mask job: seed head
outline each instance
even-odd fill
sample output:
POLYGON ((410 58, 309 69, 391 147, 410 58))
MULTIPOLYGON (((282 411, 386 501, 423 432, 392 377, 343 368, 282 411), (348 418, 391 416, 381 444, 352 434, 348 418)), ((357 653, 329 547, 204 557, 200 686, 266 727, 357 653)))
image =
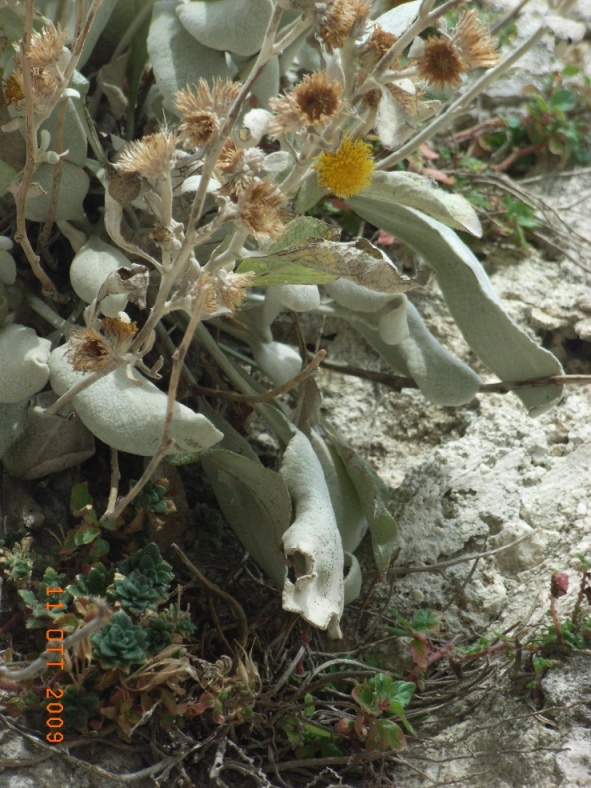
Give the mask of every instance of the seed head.
POLYGON ((270 136, 277 138, 303 127, 313 127, 318 130, 339 113, 345 104, 342 99, 343 87, 339 82, 330 79, 325 72, 319 71, 305 77, 291 92, 280 98, 270 100, 270 106, 276 113, 269 125, 268 131, 270 136))
POLYGON ((171 170, 174 162, 176 146, 178 139, 176 134, 164 127, 160 132, 146 136, 140 140, 130 143, 121 153, 116 163, 116 167, 122 172, 128 173, 136 172, 148 177, 154 177, 171 170))
POLYGON ((230 108, 239 94, 241 88, 241 84, 217 78, 210 89, 205 79, 200 79, 193 89, 187 88, 177 91, 174 104, 176 108, 181 114, 182 118, 179 128, 180 133, 184 141, 185 147, 196 148, 207 144, 217 133, 227 115, 230 108))
POLYGON ((451 40, 444 36, 431 36, 425 43, 424 52, 417 65, 419 74, 437 89, 457 87, 461 84, 461 78, 468 70, 459 51, 451 40))
POLYGON ((76 371, 83 372, 94 372, 105 368, 115 359, 127 351, 138 329, 136 322, 129 322, 116 318, 105 318, 99 323, 101 332, 89 327, 74 327, 70 334, 67 355, 68 359, 76 371))
POLYGON ((101 334, 93 328, 72 328, 69 339, 69 348, 67 352, 67 357, 75 370, 79 372, 91 372, 103 369, 109 365, 113 357, 112 349, 101 334))
POLYGON ((371 35, 362 48, 359 55, 361 66, 365 69, 370 70, 374 68, 384 55, 394 44, 397 40, 396 36, 386 31, 379 25, 375 25, 371 35))
MULTIPOLYGON (((28 60, 32 67, 44 68, 58 63, 63 54, 65 42, 68 36, 68 29, 61 30, 60 25, 49 24, 39 32, 35 32, 31 37, 30 49, 28 52, 28 60)), ((13 45, 18 49, 19 43, 13 45)))
POLYGON ((453 34, 453 40, 467 66, 471 68, 483 67, 487 68, 496 65, 499 59, 493 42, 478 17, 476 10, 471 9, 463 15, 453 34))
POLYGON ((317 22, 317 34, 321 38, 329 53, 333 53, 334 49, 338 49, 343 47, 348 37, 361 32, 368 16, 371 11, 371 3, 366 0, 333 0, 327 4, 327 8, 319 16, 317 22))
POLYGON ((288 213, 283 207, 285 203, 285 197, 279 188, 268 179, 251 181, 239 198, 238 205, 238 219, 249 231, 257 241, 277 238, 282 234, 289 217, 288 213))

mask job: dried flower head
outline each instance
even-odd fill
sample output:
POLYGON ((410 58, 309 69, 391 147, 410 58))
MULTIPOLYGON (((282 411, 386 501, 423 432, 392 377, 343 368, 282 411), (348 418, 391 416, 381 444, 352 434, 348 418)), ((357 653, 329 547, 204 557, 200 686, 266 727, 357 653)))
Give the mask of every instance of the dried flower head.
POLYGON ((219 314, 235 313, 241 306, 252 283, 256 275, 254 272, 237 273, 224 271, 223 269, 213 274, 202 273, 198 285, 208 287, 205 310, 210 317, 219 314))
POLYGON ((499 57, 495 50, 494 43, 479 20, 475 10, 471 9, 464 14, 450 36, 431 37, 425 42, 424 53, 418 62, 419 74, 437 88, 456 87, 461 83, 461 78, 470 68, 495 66, 499 57))
MULTIPOLYGON (((30 48, 27 54, 30 63, 32 67, 44 68, 58 63, 62 56, 68 33, 67 29, 61 30, 60 25, 49 24, 40 31, 32 34, 30 48)), ((15 42, 14 46, 18 51, 19 44, 15 42)))
POLYGON ((463 74, 467 73, 468 67, 464 62, 460 52, 456 47, 451 39, 444 36, 433 36, 428 38, 425 44, 423 56, 419 60, 417 66, 419 75, 425 79, 437 89, 452 88, 461 84, 463 74))
POLYGON ((371 11, 371 3, 366 0, 331 0, 319 15, 316 24, 317 34, 321 39, 329 53, 333 53, 334 49, 342 48, 350 35, 360 34, 363 29, 365 22, 371 11))
POLYGON ((244 149, 238 148, 233 141, 229 140, 225 145, 216 164, 216 174, 224 183, 218 191, 218 195, 231 198, 232 202, 236 203, 245 190, 252 182, 255 174, 259 171, 265 155, 258 148, 244 149))
POLYGON ((390 48, 394 45, 397 40, 396 36, 386 31, 379 25, 375 25, 371 35, 360 50, 359 57, 360 63, 362 67, 368 70, 373 69, 390 48))
POLYGON ((315 161, 314 167, 317 171, 320 184, 330 192, 340 198, 347 198, 359 193, 371 183, 374 169, 371 146, 361 140, 354 140, 347 135, 343 140, 339 149, 335 152, 323 152, 315 161))
POLYGON ((174 104, 177 110, 181 113, 182 117, 179 130, 186 147, 195 148, 205 145, 215 136, 227 115, 230 108, 240 92, 241 84, 217 78, 210 89, 205 79, 200 79, 194 89, 188 88, 177 91, 174 104))
POLYGON ((235 273, 231 272, 226 274, 223 270, 218 273, 216 284, 216 291, 219 303, 228 309, 232 312, 236 312, 242 304, 246 296, 248 288, 256 276, 255 272, 235 273))
POLYGON ((343 88, 338 81, 330 79, 324 71, 319 71, 307 76, 288 94, 282 97, 270 100, 270 107, 276 114, 270 122, 268 130, 270 136, 277 138, 302 127, 320 127, 324 125, 332 118, 336 117, 344 105, 342 98, 343 88))
POLYGON ((238 219, 257 240, 275 239, 282 234, 289 217, 288 213, 283 207, 285 203, 285 197, 279 188, 268 179, 251 181, 240 196, 238 203, 238 219))
POLYGON ((216 170, 225 175, 233 175, 242 169, 244 158, 244 150, 237 147, 233 140, 228 140, 225 144, 216 163, 216 170))
POLYGON ((95 328, 81 327, 73 327, 69 339, 68 359, 76 371, 83 372, 94 372, 105 368, 115 359, 127 351, 138 329, 136 322, 130 322, 115 318, 104 318, 100 323, 101 334, 95 328))
POLYGON ((319 71, 307 76, 296 86, 292 92, 293 106, 299 111, 301 120, 307 123, 307 125, 323 124, 337 115, 342 105, 341 97, 343 92, 342 86, 336 80, 331 80, 325 72, 319 71))
POLYGON ((138 331, 138 327, 136 321, 128 321, 117 318, 102 318, 100 327, 104 335, 110 342, 115 350, 121 351, 121 347, 126 349, 121 352, 125 352, 138 331))
POLYGON ((488 34, 478 17, 476 10, 471 9, 463 15, 453 34, 453 40, 467 66, 471 68, 483 67, 487 68, 495 65, 498 61, 498 54, 495 49, 495 44, 488 34))
MULTIPOLYGON (((42 114, 50 103, 58 86, 57 80, 47 71, 42 68, 31 68, 31 84, 33 96, 33 106, 36 114, 42 114)), ((25 96, 22 68, 18 66, 3 83, 3 89, 6 105, 15 104, 18 111, 24 111, 24 100, 25 96)))
POLYGON ((171 170, 174 162, 176 146, 178 139, 176 133, 164 127, 160 132, 145 136, 140 140, 130 143, 121 153, 116 163, 116 167, 122 172, 128 173, 136 172, 148 177, 154 177, 171 170))
POLYGON ((112 349, 101 334, 93 328, 73 328, 70 334, 67 355, 68 359, 77 372, 89 372, 101 370, 108 366, 113 358, 112 349))
POLYGON ((23 104, 25 96, 24 92, 22 71, 19 69, 15 69, 3 82, 3 91, 6 105, 15 104, 19 106, 23 104))

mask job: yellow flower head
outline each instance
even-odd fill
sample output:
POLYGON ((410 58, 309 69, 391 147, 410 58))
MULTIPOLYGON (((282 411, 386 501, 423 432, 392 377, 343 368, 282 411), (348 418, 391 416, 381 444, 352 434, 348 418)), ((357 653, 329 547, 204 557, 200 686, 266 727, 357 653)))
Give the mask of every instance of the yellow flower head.
POLYGON ((371 184, 374 168, 371 146, 361 140, 354 140, 347 135, 343 140, 339 149, 335 153, 323 152, 315 161, 314 167, 317 171, 320 184, 334 195, 344 199, 357 194, 371 184))

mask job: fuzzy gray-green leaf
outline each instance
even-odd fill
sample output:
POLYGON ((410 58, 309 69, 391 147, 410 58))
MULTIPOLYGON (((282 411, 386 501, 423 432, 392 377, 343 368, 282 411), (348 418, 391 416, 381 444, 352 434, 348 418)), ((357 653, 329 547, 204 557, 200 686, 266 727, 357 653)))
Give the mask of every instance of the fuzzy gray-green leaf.
POLYGON ((283 584, 286 572, 281 546, 281 539, 291 523, 291 500, 284 480, 278 473, 266 468, 259 462, 223 449, 208 451, 203 457, 202 463, 224 516, 248 552, 279 589, 283 584))
MULTIPOLYGON (((362 218, 395 235, 418 251, 437 272, 437 278, 451 314, 468 343, 484 364, 503 381, 512 382, 562 374, 562 367, 555 357, 528 337, 506 314, 485 272, 477 258, 453 231, 436 220, 414 209, 357 197, 350 200, 352 206, 362 218)), ((521 389, 515 392, 532 415, 537 415, 549 409, 562 396, 563 386, 552 384, 521 389)))

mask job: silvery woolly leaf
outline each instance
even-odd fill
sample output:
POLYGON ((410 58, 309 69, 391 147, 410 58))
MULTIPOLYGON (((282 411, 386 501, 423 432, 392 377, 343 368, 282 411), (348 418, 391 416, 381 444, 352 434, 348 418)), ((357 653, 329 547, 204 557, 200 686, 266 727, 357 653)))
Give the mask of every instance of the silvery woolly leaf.
POLYGON ((38 336, 32 328, 12 323, 0 329, 0 403, 17 403, 30 397, 44 388, 49 378, 49 369, 48 362, 51 350, 51 344, 49 340, 38 336))
POLYGON ((113 59, 100 68, 97 74, 97 83, 100 87, 108 100, 110 109, 115 119, 119 120, 125 113, 128 107, 128 100, 121 86, 124 84, 127 64, 130 55, 129 51, 113 59))
MULTIPOLYGON (((279 307, 279 311, 282 306, 296 312, 304 312, 311 311, 318 308, 320 304, 320 294, 316 285, 276 285, 267 289, 265 296, 265 306, 269 303, 271 310, 275 312, 274 307, 275 302, 279 307)), ((266 324, 270 325, 271 320, 266 324)), ((273 318, 278 314, 278 311, 273 318)))
POLYGON ((281 386, 301 372, 302 362, 300 354, 294 349, 284 343, 273 341, 266 341, 253 334, 248 340, 255 361, 261 370, 276 386, 281 386))
POLYGON ((348 552, 344 552, 344 564, 346 571, 344 579, 344 601, 345 605, 349 604, 354 601, 360 596, 362 588, 362 576, 361 567, 356 556, 348 552))
POLYGON ((393 8, 380 16, 375 21, 376 25, 379 25, 383 30, 396 36, 400 37, 415 20, 418 16, 422 0, 413 0, 412 2, 408 2, 393 8))
MULTIPOLYGON (((276 97, 279 92, 280 86, 280 69, 278 57, 272 57, 265 65, 262 71, 255 81, 252 87, 252 95, 256 100, 257 106, 263 110, 268 108, 270 98, 276 97)), ((237 77, 240 81, 245 82, 256 62, 256 55, 250 59, 248 63, 240 68, 237 77)))
POLYGON ((340 313, 374 348, 388 364, 401 374, 412 378, 417 384, 425 397, 436 404, 444 406, 456 406, 464 404, 473 399, 482 384, 478 375, 463 362, 456 358, 430 334, 413 304, 407 300, 407 333, 398 344, 388 343, 382 338, 380 330, 368 324, 363 315, 357 314, 350 311, 340 313))
MULTIPOLYGON (((453 231, 436 220, 414 209, 357 197, 349 201, 354 210, 364 219, 395 235, 418 251, 436 271, 438 282, 453 318, 470 346, 485 365, 503 381, 514 382, 562 374, 562 366, 551 353, 538 345, 513 322, 505 312, 481 264, 470 250, 453 231)), ((561 385, 546 385, 520 389, 516 393, 532 416, 543 413, 560 399, 563 389, 561 385)))
POLYGON ((397 548, 399 543, 399 534, 397 525, 387 508, 389 494, 387 488, 370 466, 328 426, 324 424, 324 430, 333 448, 343 463, 350 479, 354 486, 371 533, 374 558, 378 570, 382 571, 387 568, 394 552, 397 548))
POLYGON ((246 56, 254 55, 260 49, 272 11, 272 0, 250 0, 246 3, 237 3, 233 0, 215 0, 215 2, 196 1, 177 5, 176 13, 185 30, 202 46, 246 56))
MULTIPOLYGON (((304 242, 280 251, 248 257, 247 267, 240 266, 239 270, 253 270, 252 266, 262 264, 267 267, 268 276, 276 275, 283 266, 296 266, 310 269, 325 276, 324 282, 343 277, 354 281, 372 290, 389 293, 401 293, 426 284, 430 277, 430 272, 426 270, 419 271, 414 279, 402 276, 385 253, 363 238, 347 243, 338 243, 318 238, 311 238, 304 242)), ((260 284, 258 277, 254 284, 260 284)), ((320 278, 316 283, 323 283, 320 278)))
MULTIPOLYGON (((117 4, 118 0, 104 0, 99 6, 89 30, 83 46, 80 58, 77 65, 80 70, 90 57, 103 30, 107 24, 114 9, 117 4)), ((66 7, 71 15, 67 23, 61 25, 67 27, 71 31, 76 29, 76 4, 67 4, 66 7)))
POLYGON ((17 175, 17 171, 5 161, 0 160, 0 196, 4 195, 17 175))
POLYGON ((0 459, 6 450, 14 443, 25 428, 27 417, 27 408, 29 400, 27 398, 20 402, 12 403, 4 403, 0 404, 0 459))
POLYGON ((16 264, 13 257, 8 250, 0 249, 0 282, 5 285, 13 285, 15 282, 17 273, 16 264))
POLYGON ((398 295, 389 293, 381 293, 367 288, 350 280, 340 278, 323 286, 323 290, 335 301, 340 305, 346 308, 357 312, 370 313, 374 314, 380 310, 392 301, 403 297, 398 295))
MULTIPOLYGON (((66 102, 66 112, 63 133, 63 149, 69 151, 65 161, 83 168, 87 157, 87 137, 74 102, 69 98, 66 102)), ((50 133, 50 140, 49 149, 54 150, 58 120, 61 113, 61 101, 55 108, 49 118, 39 128, 50 133)))
POLYGON ((293 207, 295 212, 299 214, 304 214, 314 206, 327 194, 327 190, 321 185, 318 179, 318 175, 315 170, 311 170, 305 177, 294 199, 293 207))
MULTIPOLYGON (((165 108, 176 113, 173 104, 175 92, 195 83, 202 77, 210 82, 217 76, 223 79, 231 78, 232 74, 223 52, 217 51, 206 45, 201 45, 187 32, 176 15, 177 0, 160 0, 154 4, 152 20, 148 36, 148 52, 158 87, 163 97, 165 108)), ((207 4, 211 7, 216 4, 207 4)))
MULTIPOLYGON (((55 212, 55 221, 72 220, 84 222, 86 218, 83 208, 83 202, 89 189, 90 179, 82 168, 65 160, 62 164, 60 185, 55 212)), ((28 199, 25 208, 25 216, 28 221, 42 222, 46 220, 50 200, 55 169, 53 165, 44 163, 35 172, 35 180, 42 190, 42 194, 34 199, 28 199)))
POLYGON ((344 551, 352 553, 359 545, 368 528, 368 522, 362 507, 355 487, 347 472, 345 465, 332 445, 326 442, 313 427, 310 431, 310 442, 321 465, 329 492, 343 546, 344 551))
POLYGON ((283 536, 283 550, 293 572, 285 580, 283 592, 283 606, 286 611, 298 613, 307 621, 321 629, 327 630, 330 637, 341 638, 340 621, 344 606, 344 592, 343 583, 344 561, 343 547, 329 493, 321 466, 307 437, 296 429, 285 451, 280 471, 286 483, 295 511, 295 519, 283 536))
POLYGON ((285 583, 286 569, 281 549, 281 540, 290 523, 291 515, 291 500, 284 480, 281 475, 262 466, 260 462, 224 449, 213 449, 203 455, 202 463, 224 516, 247 551, 279 589, 285 583))
POLYGON ((294 164, 294 160, 291 154, 286 151, 274 151, 265 156, 262 166, 263 171, 270 173, 281 173, 291 168, 294 164))
POLYGON ((57 397, 51 390, 38 395, 28 410, 24 429, 2 458, 5 469, 11 476, 28 479, 37 479, 53 473, 73 467, 85 461, 95 453, 94 437, 70 409, 59 415, 47 416, 43 411, 56 401, 57 397))
MULTIPOLYGON (((167 409, 167 395, 136 371, 120 367, 81 391, 74 397, 73 406, 85 426, 97 437, 108 445, 118 450, 143 456, 153 456, 159 447, 167 409)), ((173 442, 167 454, 197 451, 209 448, 224 437, 206 417, 176 402, 173 409, 173 414, 169 435, 173 442)), ((53 351, 50 360, 50 383, 55 392, 61 396, 86 376, 74 370, 67 358, 68 346, 64 345, 53 351)))
POLYGON ((445 192, 434 185, 431 180, 418 174, 397 171, 395 172, 376 172, 370 185, 364 192, 364 198, 391 204, 397 204, 417 209, 454 228, 466 231, 478 237, 483 233, 476 212, 470 203, 462 196, 445 192))

